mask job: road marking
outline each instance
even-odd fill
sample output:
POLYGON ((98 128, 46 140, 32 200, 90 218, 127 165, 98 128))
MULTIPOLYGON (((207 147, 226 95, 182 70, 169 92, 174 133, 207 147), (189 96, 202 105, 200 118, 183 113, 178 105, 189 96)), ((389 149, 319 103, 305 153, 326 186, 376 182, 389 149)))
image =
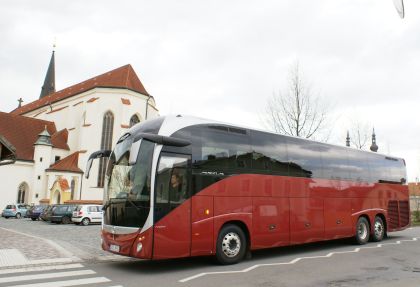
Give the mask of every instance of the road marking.
POLYGON ((96 272, 92 270, 82 270, 78 271, 69 271, 65 272, 47 273, 40 274, 24 275, 8 277, 1 277, 0 279, 0 283, 7 283, 21 281, 33 280, 46 279, 75 276, 80 276, 87 275, 96 274, 96 272))
POLYGON ((378 244, 375 246, 359 247, 352 250, 346 251, 331 252, 326 255, 315 256, 309 257, 302 257, 296 258, 288 262, 271 263, 257 264, 242 270, 229 271, 207 272, 200 273, 180 280, 177 282, 184 283, 208 275, 227 274, 246 273, 259 267, 272 266, 289 265, 294 264, 302 260, 309 259, 329 258, 330 257, 337 254, 357 253, 364 249, 369 249, 380 248, 386 245, 397 245, 403 242, 411 242, 418 241, 420 237, 416 237, 408 240, 400 240, 393 243, 386 243, 378 244))
POLYGON ((19 273, 28 272, 41 271, 58 270, 69 269, 80 268, 85 267, 81 264, 76 263, 76 264, 56 265, 52 266, 48 266, 28 267, 24 268, 8 269, 0 270, 0 275, 8 274, 13 273, 19 273))
POLYGON ((95 278, 79 279, 62 281, 58 281, 45 283, 36 283, 21 285, 15 285, 12 287, 61 287, 74 286, 90 284, 103 283, 112 281, 107 278, 103 277, 93 277, 95 278))

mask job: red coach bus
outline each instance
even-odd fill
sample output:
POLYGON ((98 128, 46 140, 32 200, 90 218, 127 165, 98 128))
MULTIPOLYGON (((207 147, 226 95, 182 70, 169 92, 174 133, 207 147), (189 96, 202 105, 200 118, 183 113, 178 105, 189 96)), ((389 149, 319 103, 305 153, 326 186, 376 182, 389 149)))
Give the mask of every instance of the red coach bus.
POLYGON ((232 264, 240 261, 248 251, 259 249, 350 237, 354 237, 358 244, 365 244, 368 240, 379 241, 389 232, 401 230, 409 226, 409 200, 408 189, 405 183, 406 173, 405 160, 380 154, 239 127, 197 118, 180 116, 167 116, 137 124, 119 139, 113 151, 100 151, 92 154, 89 160, 87 174, 93 158, 108 157, 104 196, 104 215, 102 229, 102 248, 113 253, 145 259, 162 259, 195 256, 214 255, 221 264, 232 264))

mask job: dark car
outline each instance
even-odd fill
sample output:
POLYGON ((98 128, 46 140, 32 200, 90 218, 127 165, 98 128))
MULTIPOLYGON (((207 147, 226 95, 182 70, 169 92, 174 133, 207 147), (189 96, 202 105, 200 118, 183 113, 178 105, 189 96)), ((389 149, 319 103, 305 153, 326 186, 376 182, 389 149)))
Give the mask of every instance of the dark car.
POLYGON ((49 220, 52 222, 57 223, 62 223, 67 224, 72 223, 71 219, 73 214, 77 206, 75 205, 56 205, 52 210, 51 215, 49 220))
POLYGON ((34 221, 40 218, 40 216, 47 206, 45 205, 34 205, 36 206, 32 206, 28 211, 26 215, 27 218, 31 218, 34 221))
POLYGON ((39 218, 40 218, 44 221, 49 221, 51 216, 52 209, 56 206, 58 205, 48 205, 48 207, 47 205, 41 214, 40 214, 39 218))

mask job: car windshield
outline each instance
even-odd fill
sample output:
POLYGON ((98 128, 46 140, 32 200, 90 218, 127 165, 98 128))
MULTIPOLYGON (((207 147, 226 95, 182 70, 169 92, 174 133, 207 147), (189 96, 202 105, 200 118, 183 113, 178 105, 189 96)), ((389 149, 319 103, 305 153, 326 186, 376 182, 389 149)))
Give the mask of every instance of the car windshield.
POLYGON ((13 205, 7 205, 5 209, 13 209, 16 207, 13 205))
POLYGON ((135 164, 130 164, 130 150, 132 146, 132 139, 128 138, 120 142, 116 147, 110 157, 106 175, 105 200, 106 203, 104 207, 105 211, 110 206, 109 211, 105 213, 105 224, 134 227, 139 227, 145 222, 150 206, 151 182, 151 168, 154 145, 152 142, 142 139, 139 146, 138 154, 131 155, 135 164))

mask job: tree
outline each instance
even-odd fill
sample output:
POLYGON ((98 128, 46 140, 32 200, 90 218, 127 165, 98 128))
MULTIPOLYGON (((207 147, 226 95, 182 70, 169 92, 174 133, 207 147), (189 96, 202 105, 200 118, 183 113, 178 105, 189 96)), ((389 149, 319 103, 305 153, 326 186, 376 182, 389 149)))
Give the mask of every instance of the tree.
POLYGON ((327 106, 323 105, 320 98, 311 90, 310 86, 305 83, 300 71, 298 61, 290 68, 289 84, 285 93, 280 92, 268 100, 266 111, 266 123, 270 128, 279 133, 306 138, 313 138, 320 135, 327 128, 327 106))
POLYGON ((369 128, 369 124, 366 123, 359 120, 356 120, 352 122, 350 132, 350 142, 355 148, 360 149, 365 149, 367 146, 369 142, 370 135, 369 134, 370 129, 369 128))

